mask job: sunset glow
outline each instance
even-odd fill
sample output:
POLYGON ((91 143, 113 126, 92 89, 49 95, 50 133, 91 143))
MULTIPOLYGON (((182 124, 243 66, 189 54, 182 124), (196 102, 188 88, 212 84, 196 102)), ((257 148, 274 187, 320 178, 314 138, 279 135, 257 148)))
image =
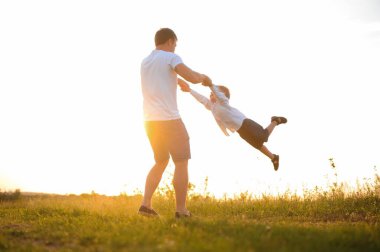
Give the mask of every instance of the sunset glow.
MULTIPOLYGON (((170 27, 176 32, 178 39, 176 51, 188 66, 210 76, 215 84, 225 84, 231 91, 231 104, 265 127, 273 115, 285 115, 290 122, 277 128, 266 145, 281 156, 279 172, 275 172, 267 158, 240 139, 237 134, 227 137, 221 133, 211 114, 188 94, 178 91, 178 102, 181 115, 190 135, 192 158, 189 163, 190 181, 200 193, 204 188, 204 180, 208 178, 208 190, 215 196, 232 195, 247 191, 254 194, 283 192, 289 189, 300 193, 303 188, 324 187, 333 175, 328 158, 334 158, 340 180, 354 186, 356 182, 373 176, 375 167, 380 165, 378 150, 380 121, 377 117, 380 104, 377 87, 380 82, 380 11, 379 3, 371 1, 362 4, 358 1, 190 1, 142 1, 129 2, 83 1, 2 1, 0 5, 0 190, 15 190, 68 194, 96 192, 101 194, 116 195, 123 192, 132 193, 143 190, 146 175, 153 164, 153 156, 144 131, 139 71, 141 60, 154 49, 153 35, 160 27, 170 27)), ((210 90, 200 85, 193 85, 194 89, 208 97, 210 90)), ((170 164, 165 174, 164 181, 170 180, 174 167, 170 164)))

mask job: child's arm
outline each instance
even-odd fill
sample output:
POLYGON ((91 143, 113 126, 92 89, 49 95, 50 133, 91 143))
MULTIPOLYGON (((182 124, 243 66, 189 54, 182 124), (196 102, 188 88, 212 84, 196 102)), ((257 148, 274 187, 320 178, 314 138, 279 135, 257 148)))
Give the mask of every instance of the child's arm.
POLYGON ((180 79, 178 79, 178 84, 183 92, 189 92, 195 99, 201 103, 209 110, 211 110, 211 106, 212 104, 210 100, 202 95, 191 89, 189 85, 184 80, 180 79))
POLYGON ((212 92, 215 96, 219 103, 228 103, 229 99, 226 97, 224 93, 219 90, 218 86, 213 84, 212 82, 205 81, 201 83, 204 86, 208 86, 211 90, 212 92))
POLYGON ((190 94, 198 101, 203 104, 206 108, 206 109, 211 110, 212 106, 212 104, 210 100, 204 96, 191 89, 190 94))
POLYGON ((212 92, 215 96, 216 98, 219 102, 220 103, 225 103, 227 102, 228 104, 228 99, 223 92, 220 91, 217 85, 211 84, 209 87, 212 92))

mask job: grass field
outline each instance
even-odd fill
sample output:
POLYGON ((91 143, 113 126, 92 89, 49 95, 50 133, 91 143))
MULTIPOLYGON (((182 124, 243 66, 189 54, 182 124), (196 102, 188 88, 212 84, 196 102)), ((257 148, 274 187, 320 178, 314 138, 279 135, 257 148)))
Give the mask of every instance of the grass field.
POLYGON ((156 196, 154 204, 161 217, 153 219, 137 215, 137 210, 141 201, 141 195, 108 197, 96 194, 70 195, 27 195, 17 192, 10 194, 2 193, 0 213, 0 251, 380 251, 380 198, 375 187, 346 195, 340 191, 312 192, 301 198, 295 195, 269 196, 254 198, 247 194, 243 194, 233 199, 217 199, 194 194, 189 200, 188 207, 196 216, 190 219, 174 219, 174 201, 172 191, 156 196))

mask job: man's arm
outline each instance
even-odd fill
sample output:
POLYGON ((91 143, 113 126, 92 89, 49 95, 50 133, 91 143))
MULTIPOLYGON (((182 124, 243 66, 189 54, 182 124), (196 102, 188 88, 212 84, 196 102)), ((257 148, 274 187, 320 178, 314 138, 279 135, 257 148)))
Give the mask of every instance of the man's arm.
POLYGON ((205 83, 210 84, 212 83, 211 79, 207 76, 203 74, 197 73, 199 72, 194 71, 181 62, 180 64, 176 65, 174 70, 175 70, 177 74, 184 78, 186 80, 194 84, 199 83, 205 83))

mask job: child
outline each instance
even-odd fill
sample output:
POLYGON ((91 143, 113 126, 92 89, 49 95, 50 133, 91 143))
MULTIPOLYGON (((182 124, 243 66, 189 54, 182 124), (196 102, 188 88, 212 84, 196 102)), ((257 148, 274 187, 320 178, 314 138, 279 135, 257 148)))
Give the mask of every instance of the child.
POLYGON ((190 94, 212 112, 217 123, 226 136, 229 136, 227 129, 233 132, 237 131, 242 138, 255 148, 262 152, 265 155, 272 161, 275 171, 277 171, 279 166, 279 155, 272 154, 263 143, 268 141, 268 138, 276 126, 287 122, 287 118, 283 117, 273 116, 270 123, 266 129, 254 121, 246 117, 245 115, 235 108, 230 106, 229 103, 230 94, 228 88, 211 84, 209 87, 211 89, 210 100, 190 88, 188 84, 183 79, 178 79, 178 84, 183 92, 190 92, 190 94))

